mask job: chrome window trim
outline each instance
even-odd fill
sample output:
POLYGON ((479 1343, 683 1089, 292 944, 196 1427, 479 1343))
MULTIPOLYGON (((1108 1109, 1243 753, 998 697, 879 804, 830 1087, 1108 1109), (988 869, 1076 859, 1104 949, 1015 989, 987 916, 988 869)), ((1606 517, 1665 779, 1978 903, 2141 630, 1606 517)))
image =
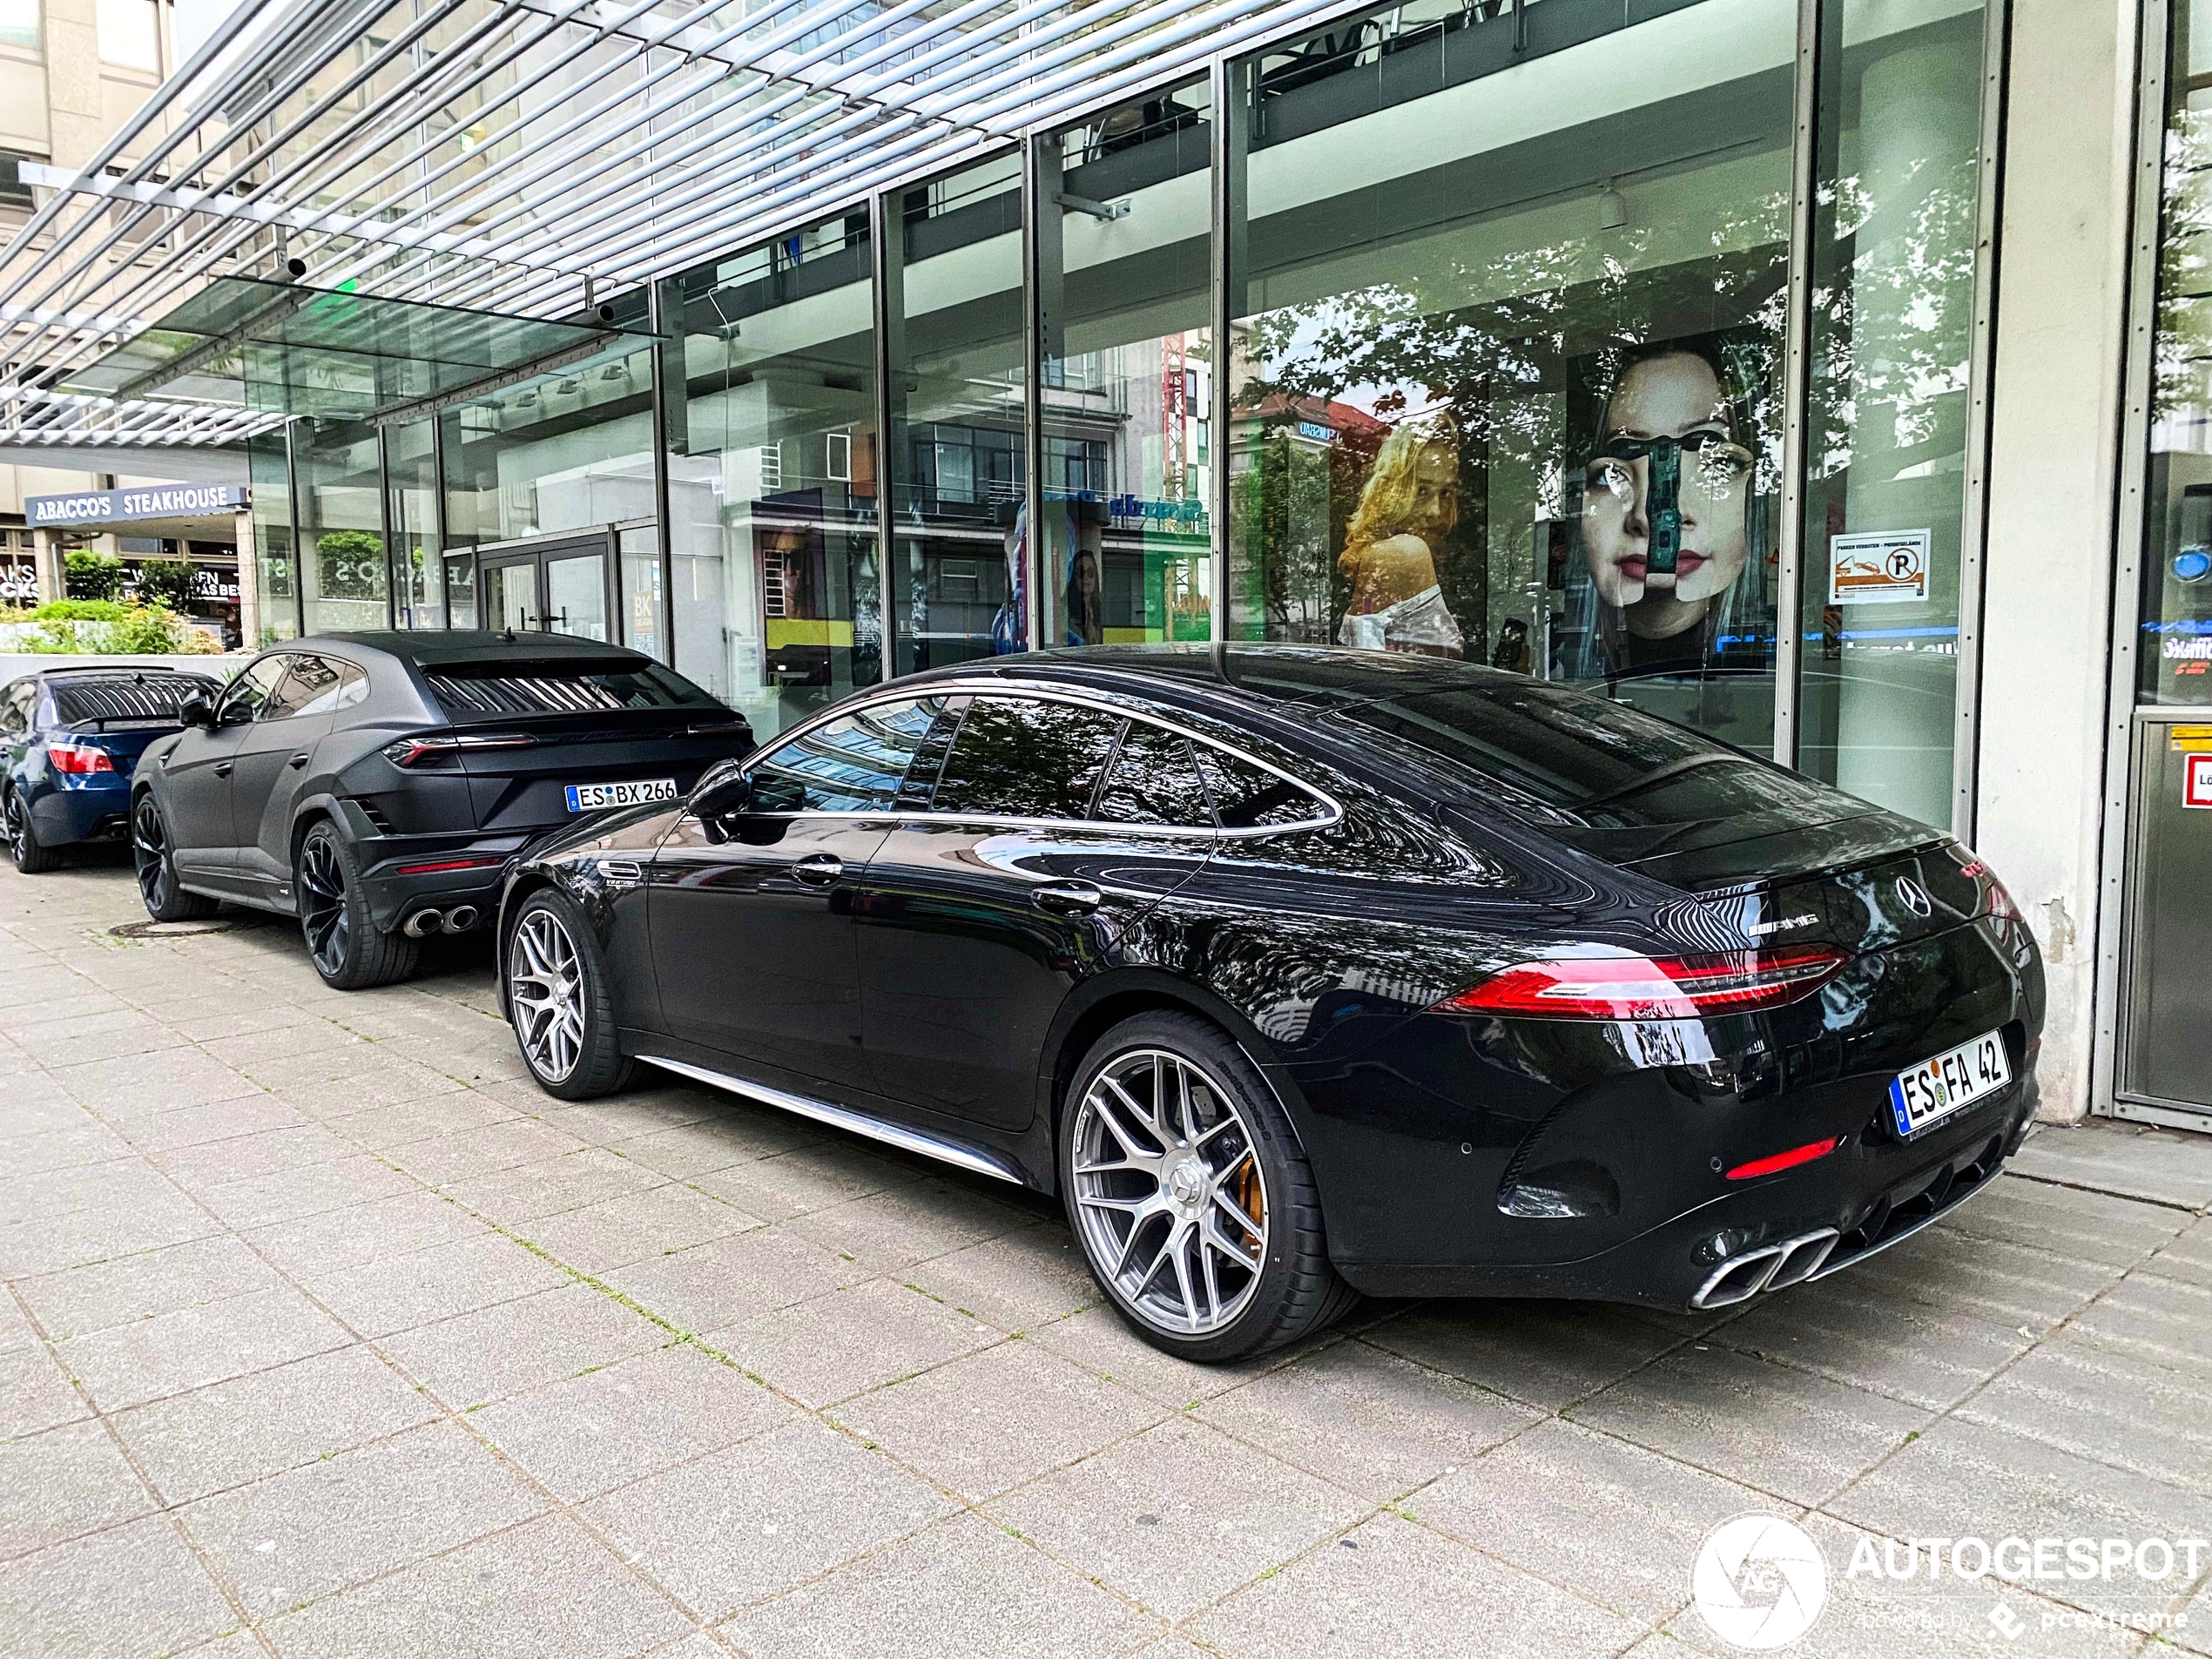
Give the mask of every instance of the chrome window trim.
POLYGON ((941 682, 926 690, 910 685, 854 702, 842 703, 776 735, 772 746, 763 745, 763 758, 832 721, 887 704, 926 701, 932 697, 998 697, 1065 703, 1148 724, 1232 756, 1283 779, 1326 808, 1325 815, 1282 825, 1236 828, 1139 825, 1116 821, 898 810, 894 800, 883 809, 833 812, 812 810, 765 815, 792 819, 839 819, 900 822, 932 820, 1017 829, 1059 829, 1136 835, 1156 839, 1241 840, 1301 833, 1332 826, 1345 819, 1345 807, 1332 793, 1254 754, 1143 708, 1135 708, 1103 695, 1059 687, 1004 681, 971 689, 965 681, 941 682))

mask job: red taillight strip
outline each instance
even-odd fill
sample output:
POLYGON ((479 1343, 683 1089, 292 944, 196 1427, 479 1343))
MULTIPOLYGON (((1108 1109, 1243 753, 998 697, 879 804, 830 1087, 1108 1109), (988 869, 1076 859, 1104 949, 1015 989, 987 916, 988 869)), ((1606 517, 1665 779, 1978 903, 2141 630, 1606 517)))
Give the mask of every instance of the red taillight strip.
POLYGON ((96 745, 51 741, 46 745, 49 759, 55 770, 69 775, 86 775, 101 772, 114 772, 116 769, 108 751, 96 745))
POLYGON ((1727 1170, 1724 1178, 1731 1181, 1747 1179, 1774 1173, 1814 1161, 1832 1152, 1838 1144, 1838 1138, 1832 1136, 1786 1151, 1749 1162, 1727 1170))
POLYGON ((1502 1014, 1525 1017, 1592 1021, 1678 1019, 1777 1008, 1810 994, 1845 964, 1846 954, 1832 947, 1815 946, 1781 949, 1661 958, 1633 956, 1554 958, 1512 966, 1437 1006, 1443 1011, 1502 1014))
POLYGON ((395 873, 407 875, 490 867, 496 867, 504 862, 504 856, 466 858, 398 866, 395 873))
POLYGON ((412 769, 428 759, 441 758, 464 751, 513 749, 536 745, 539 739, 528 734, 496 734, 423 735, 402 738, 385 745, 381 752, 397 766, 412 769))

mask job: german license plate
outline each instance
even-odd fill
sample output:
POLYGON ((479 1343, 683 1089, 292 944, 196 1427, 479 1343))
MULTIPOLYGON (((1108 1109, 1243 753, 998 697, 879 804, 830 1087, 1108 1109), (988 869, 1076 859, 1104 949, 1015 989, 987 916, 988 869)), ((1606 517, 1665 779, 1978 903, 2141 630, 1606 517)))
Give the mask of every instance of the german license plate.
POLYGON ((620 782, 571 784, 565 786, 566 806, 572 813, 674 799, 678 793, 673 779, 620 782))
POLYGON ((2001 1089, 2012 1081, 2008 1057, 2000 1034, 1990 1033, 1899 1073, 1890 1087, 1890 1102, 1899 1136, 1909 1136, 2001 1089))

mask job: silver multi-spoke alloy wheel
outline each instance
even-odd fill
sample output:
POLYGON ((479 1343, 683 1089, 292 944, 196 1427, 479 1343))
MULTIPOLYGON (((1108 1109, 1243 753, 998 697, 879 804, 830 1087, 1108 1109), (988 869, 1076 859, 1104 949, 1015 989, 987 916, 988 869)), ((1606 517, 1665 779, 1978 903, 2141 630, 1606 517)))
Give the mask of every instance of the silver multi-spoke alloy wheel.
POLYGON ((563 1082, 576 1069, 583 1045, 583 1016, 581 995, 583 968, 577 946, 559 916, 549 907, 528 911, 516 927, 509 953, 509 990, 515 1023, 526 1059, 539 1076, 550 1082, 563 1082))
POLYGON ((1251 1129, 1230 1093, 1193 1062, 1164 1049, 1144 1048, 1117 1055, 1097 1073, 1079 1104, 1072 1137, 1076 1206, 1088 1252, 1123 1305, 1145 1323, 1177 1336, 1205 1336, 1232 1325, 1254 1296, 1267 1255, 1270 1204, 1251 1129))

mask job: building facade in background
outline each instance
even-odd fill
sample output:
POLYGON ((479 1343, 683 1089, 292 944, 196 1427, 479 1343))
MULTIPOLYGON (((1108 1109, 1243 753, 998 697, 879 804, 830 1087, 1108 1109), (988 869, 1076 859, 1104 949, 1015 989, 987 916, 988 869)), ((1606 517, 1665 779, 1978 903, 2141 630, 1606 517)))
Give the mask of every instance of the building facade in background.
POLYGON ((549 628, 649 651, 743 710, 765 737, 854 688, 957 659, 1089 643, 1266 640, 1429 652, 1591 689, 1722 737, 1971 840, 2003 870, 2047 953, 2052 1015, 2041 1069, 2047 1109, 2205 1125, 2212 1116, 2212 456, 2203 359, 2212 17, 2204 0, 1477 0, 1116 7, 1029 27, 1001 9, 741 3, 563 21, 548 9, 300 0, 233 44, 219 105, 267 140, 179 187, 82 178, 58 186, 71 212, 121 213, 189 250, 152 293, 206 286, 160 320, 174 358, 72 338, 53 385, 138 399, 231 396, 248 414, 258 637, 365 626, 549 628))
MULTIPOLYGON (((0 230, 13 237, 27 220, 48 170, 72 175, 142 106, 178 64, 172 0, 0 0, 0 230)), ((243 643, 235 515, 154 515, 72 514, 71 501, 168 482, 167 474, 136 472, 130 455, 109 457, 67 446, 46 453, 0 445, 0 604, 20 606, 61 596, 65 556, 73 550, 102 552, 124 560, 126 594, 137 596, 139 562, 147 558, 188 559, 194 567, 192 619, 232 647, 243 643), (50 501, 43 516, 31 504, 41 496, 50 501)), ((213 462, 213 471, 243 477, 242 459, 213 462)))

